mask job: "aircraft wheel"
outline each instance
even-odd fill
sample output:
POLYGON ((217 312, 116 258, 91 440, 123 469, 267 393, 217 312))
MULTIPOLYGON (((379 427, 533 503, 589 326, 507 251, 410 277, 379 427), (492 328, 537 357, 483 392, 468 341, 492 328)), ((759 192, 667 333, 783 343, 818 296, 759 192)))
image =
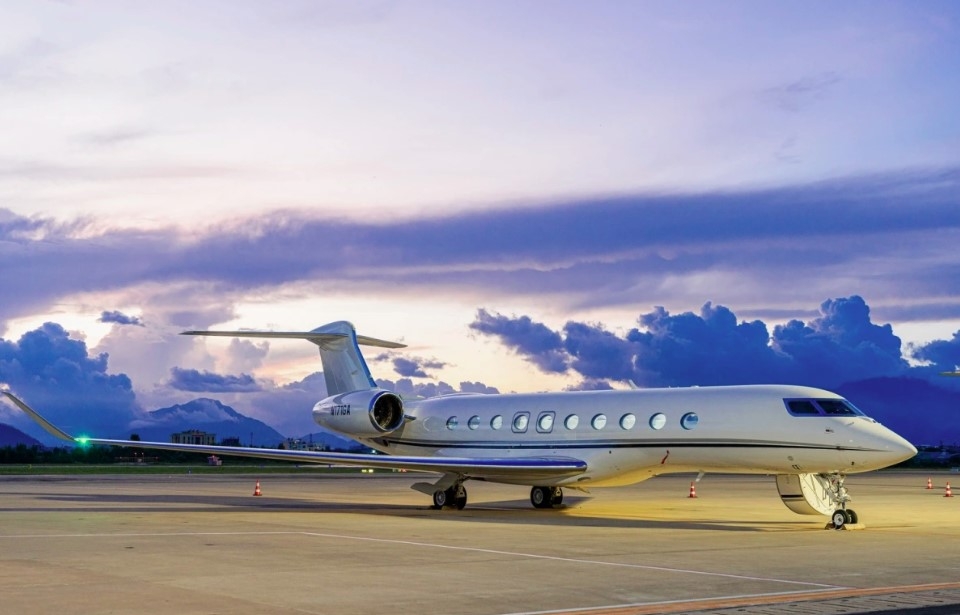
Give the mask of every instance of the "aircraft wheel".
POLYGON ((846 522, 849 524, 858 524, 858 516, 856 512, 851 509, 845 509, 846 517, 846 522))
POLYGON ((847 522, 847 511, 843 510, 835 510, 831 518, 834 528, 840 530, 847 522))
POLYGON ((433 505, 435 509, 441 509, 448 504, 448 495, 449 495, 447 490, 439 490, 434 492, 433 497, 433 505))
POLYGON ((540 509, 549 507, 551 504, 551 499, 552 489, 547 487, 536 487, 536 486, 531 489, 531 493, 530 497, 532 505, 536 508, 540 509))
POLYGON ((563 499, 563 491, 561 487, 555 487, 552 489, 551 500, 551 506, 558 506, 562 503, 563 499))

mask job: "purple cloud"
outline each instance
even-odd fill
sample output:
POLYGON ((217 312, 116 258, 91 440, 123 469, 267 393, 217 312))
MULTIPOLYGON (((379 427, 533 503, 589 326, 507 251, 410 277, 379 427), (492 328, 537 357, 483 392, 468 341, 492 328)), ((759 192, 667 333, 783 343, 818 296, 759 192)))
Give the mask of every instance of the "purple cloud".
MULTIPOLYGON (((434 359, 424 359, 417 357, 408 357, 398 356, 392 358, 393 366, 396 373, 405 378, 428 378, 431 376, 424 370, 429 369, 440 369, 448 364, 434 359)), ((379 355, 376 359, 380 359, 379 355)))
POLYGON ((914 348, 912 354, 915 359, 931 363, 937 371, 954 371, 960 364, 960 331, 956 331, 950 340, 936 340, 924 345, 914 348))
POLYGON ((126 315, 119 311, 103 311, 98 321, 102 323, 111 323, 123 325, 144 326, 140 318, 126 315))
POLYGON ((480 310, 471 328, 487 335, 492 335, 546 372, 556 371, 553 366, 564 365, 584 377, 583 388, 607 386, 606 381, 631 380, 641 386, 675 386, 789 382, 830 388, 845 382, 871 377, 892 376, 906 373, 909 367, 901 355, 900 341, 889 326, 872 324, 869 308, 860 296, 825 301, 819 308, 819 316, 806 323, 796 320, 775 328, 771 336, 763 321, 739 321, 730 309, 707 302, 697 314, 687 312, 673 315, 661 307, 639 317, 641 328, 633 329, 623 338, 597 325, 569 321, 560 334, 525 316, 510 318, 480 310))
MULTIPOLYGON (((59 324, 46 323, 39 328, 26 333, 16 342, 0 339, 0 380, 42 412, 52 421, 68 431, 75 433, 121 436, 127 424, 142 412, 136 402, 130 379, 124 374, 108 374, 108 356, 105 352, 91 357, 84 341, 72 339, 59 324)), ((48 439, 31 421, 16 413, 10 418, 30 433, 48 439)))
POLYGON ((171 369, 171 377, 168 384, 173 388, 182 391, 209 393, 248 392, 254 392, 260 390, 260 386, 251 375, 243 374, 238 376, 232 375, 221 375, 206 371, 201 371, 194 369, 183 369, 175 367, 171 369))
POLYGON ((275 288, 293 282, 322 283, 326 289, 375 292, 457 291, 467 288, 502 297, 537 294, 569 307, 650 304, 685 304, 702 301, 704 289, 720 301, 744 304, 757 315, 848 292, 850 279, 858 279, 858 288, 884 305, 883 312, 909 314, 904 296, 914 305, 938 305, 938 315, 960 318, 960 280, 953 257, 960 235, 960 168, 882 174, 770 189, 679 194, 650 194, 549 202, 385 223, 320 219, 290 212, 237 221, 228 228, 214 228, 185 241, 177 229, 106 231, 93 236, 80 221, 72 225, 0 213, 0 285, 16 289, 0 307, 0 321, 35 312, 73 293, 124 289, 149 284, 153 288, 189 287, 193 302, 181 320, 188 327, 191 313, 202 319, 205 303, 228 303, 250 291, 275 288), (756 289, 780 285, 785 278, 792 281, 773 304, 758 302, 756 289), (678 282, 665 287, 664 278, 678 282))

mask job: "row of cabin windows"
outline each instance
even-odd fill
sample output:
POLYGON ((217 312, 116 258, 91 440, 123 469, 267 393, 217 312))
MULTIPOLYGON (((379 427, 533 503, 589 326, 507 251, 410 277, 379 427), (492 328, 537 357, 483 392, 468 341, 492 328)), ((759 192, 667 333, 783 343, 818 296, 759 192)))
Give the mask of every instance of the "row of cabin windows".
MULTIPOLYGON (((554 428, 556 413, 551 411, 546 411, 539 414, 535 423, 537 432, 542 433, 550 433, 554 428)), ((512 431, 516 433, 524 433, 528 430, 530 422, 530 412, 519 412, 514 415, 511 425, 512 431)), ((699 418, 696 413, 688 412, 681 417, 680 424, 683 429, 689 430, 694 428, 698 424, 699 418)), ((649 427, 655 430, 659 430, 666 426, 667 418, 663 413, 655 413, 648 420, 649 427)), ((619 425, 622 430, 630 430, 634 428, 637 422, 636 416, 630 412, 620 416, 619 425)), ((608 423, 606 414, 600 413, 593 416, 589 423, 594 430, 603 430, 608 423)), ((569 414, 562 422, 567 431, 576 429, 580 423, 580 417, 575 414, 569 414)), ((494 430, 501 430, 504 424, 504 416, 496 415, 490 419, 490 427, 494 430)), ((467 422, 467 427, 471 430, 478 430, 481 424, 480 416, 474 415, 467 422)), ((459 419, 455 416, 450 416, 445 424, 448 429, 453 430, 459 426, 459 419)))

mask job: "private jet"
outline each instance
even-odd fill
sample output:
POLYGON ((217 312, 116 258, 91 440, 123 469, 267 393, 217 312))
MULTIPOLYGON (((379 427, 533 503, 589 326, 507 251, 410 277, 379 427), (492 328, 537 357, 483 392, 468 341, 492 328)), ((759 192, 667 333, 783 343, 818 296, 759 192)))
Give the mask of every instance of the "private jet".
POLYGON ((135 441, 70 436, 9 391, 2 394, 55 437, 77 444, 109 445, 290 461, 419 471, 440 474, 434 482, 416 482, 411 488, 432 497, 432 507, 463 509, 467 502, 466 480, 476 480, 530 486, 530 500, 535 509, 561 506, 564 490, 627 485, 668 473, 727 473, 773 475, 783 503, 797 514, 826 515, 836 530, 860 521, 848 504, 851 498, 843 483, 846 475, 880 469, 914 457, 916 448, 835 393, 805 386, 756 385, 516 394, 454 394, 412 401, 377 386, 360 351, 359 345, 395 349, 405 345, 356 334, 353 324, 341 320, 307 332, 249 331, 185 331, 183 335, 306 340, 318 346, 328 397, 314 404, 311 416, 318 425, 368 446, 379 454, 361 454, 135 441))

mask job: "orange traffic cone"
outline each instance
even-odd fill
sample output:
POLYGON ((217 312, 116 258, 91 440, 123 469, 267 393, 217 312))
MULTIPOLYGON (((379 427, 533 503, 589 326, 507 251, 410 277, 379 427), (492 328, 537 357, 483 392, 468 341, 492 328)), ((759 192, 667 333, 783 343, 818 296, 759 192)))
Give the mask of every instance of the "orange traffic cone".
POLYGON ((256 482, 255 489, 253 495, 254 496, 262 496, 261 488, 259 479, 256 482))
POLYGON ((949 482, 946 483, 944 498, 945 497, 953 497, 951 487, 949 482))
POLYGON ((690 485, 689 496, 687 497, 692 498, 697 498, 695 487, 695 482, 691 482, 690 485))
POLYGON ((932 479, 928 477, 926 489, 931 490, 929 489, 933 489, 932 479))

